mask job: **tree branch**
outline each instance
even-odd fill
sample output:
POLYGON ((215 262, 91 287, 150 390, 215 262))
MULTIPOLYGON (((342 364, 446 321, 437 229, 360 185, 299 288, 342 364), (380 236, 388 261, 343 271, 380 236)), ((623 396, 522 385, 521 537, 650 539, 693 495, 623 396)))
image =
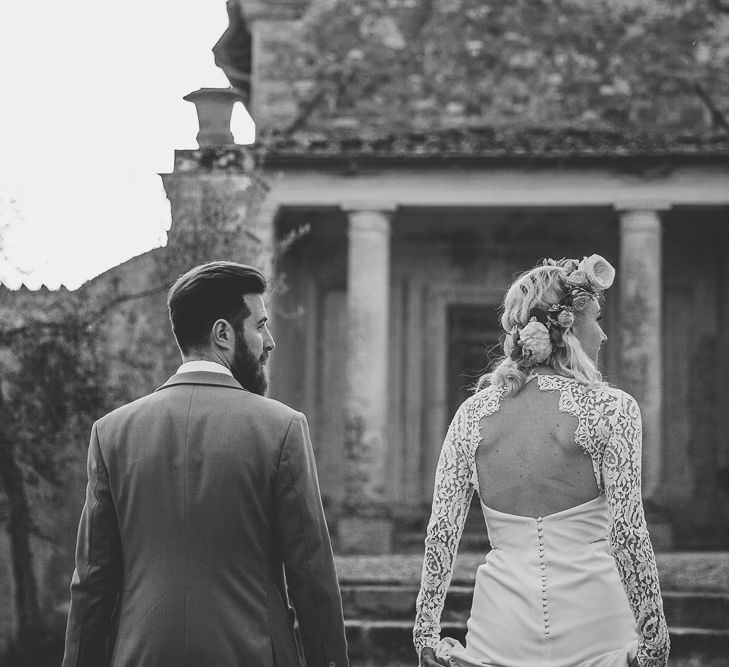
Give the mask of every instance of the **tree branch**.
POLYGON ((159 285, 152 288, 135 293, 118 296, 106 303, 97 311, 91 314, 86 324, 89 325, 94 324, 111 310, 117 306, 130 301, 141 299, 158 294, 167 290, 169 286, 163 285, 159 285))
MULTIPOLYGON (((47 321, 35 320, 17 327, 6 329, 0 329, 0 346, 9 346, 18 338, 37 330, 57 331, 67 326, 67 322, 57 319, 47 321)), ((97 310, 89 312, 86 317, 81 319, 81 325, 90 326, 95 323, 115 307, 123 303, 156 295, 169 289, 164 285, 159 285, 149 289, 130 294, 120 295, 112 299, 97 310)))
POLYGON ((718 108, 702 85, 698 83, 693 83, 693 90, 709 111, 711 116, 712 122, 715 126, 721 127, 725 132, 729 133, 729 122, 726 117, 719 108, 718 108))

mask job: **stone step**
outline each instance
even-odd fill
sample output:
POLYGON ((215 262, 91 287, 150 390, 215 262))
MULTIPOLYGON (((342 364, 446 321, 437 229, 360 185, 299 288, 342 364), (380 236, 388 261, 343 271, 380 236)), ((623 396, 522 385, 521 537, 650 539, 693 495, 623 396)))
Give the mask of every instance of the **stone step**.
MULTIPOLYGON (((416 599, 418 591, 418 587, 390 585, 342 585, 341 592, 345 619, 357 619, 379 621, 414 619, 416 599)), ((473 589, 466 586, 450 586, 442 616, 443 622, 465 623, 470 611, 473 589)))
MULTIPOLYGON (((667 591, 720 593, 729 594, 729 552, 679 552, 675 553, 658 553, 656 557, 662 590, 667 591)), ((419 553, 409 554, 393 554, 374 556, 350 555, 335 555, 341 585, 380 584, 418 587, 423 565, 423 549, 421 543, 419 553)), ((472 586, 478 567, 484 563, 484 553, 480 551, 470 552, 460 548, 454 564, 452 585, 472 586)))
MULTIPOLYGON (((415 604, 418 588, 414 586, 367 584, 356 585, 344 584, 341 589, 345 618, 366 621, 413 620, 415 611, 415 604)), ((723 593, 664 591, 663 595, 665 612, 668 624, 673 627, 689 627, 713 630, 729 631, 729 594, 723 593)), ((468 586, 452 585, 448 593, 442 616, 443 622, 465 623, 469 615, 472 598, 472 588, 468 586)))
POLYGON ((710 631, 729 631, 729 595, 725 593, 699 593, 663 591, 664 609, 669 626, 678 628, 687 627, 700 628, 710 631))
MULTIPOLYGON (((345 626, 348 644, 348 651, 351 667, 377 666, 392 667, 403 665, 418 665, 412 637, 413 623, 402 620, 386 621, 370 621, 351 619, 345 621, 345 626)), ((450 636, 462 642, 465 642, 465 628, 464 624, 442 622, 442 636, 450 636)))
MULTIPOLYGON (((396 532, 393 538, 394 549, 397 553, 406 554, 417 554, 422 555, 424 548, 425 529, 416 532, 410 531, 396 532)), ((459 543, 459 548, 467 552, 478 552, 484 555, 490 551, 490 542, 482 527, 477 530, 470 530, 467 523, 459 543)))
MULTIPOLYGON (((357 619, 350 619, 345 622, 349 649, 349 654, 352 667, 396 667, 415 666, 417 662, 412 642, 412 622, 403 620, 376 621, 357 619)), ((729 630, 712 630, 680 626, 670 627, 671 642, 672 646, 669 667, 724 667, 729 664, 729 630)), ((463 643, 465 639, 465 625, 461 623, 442 622, 442 635, 452 637, 463 643)))

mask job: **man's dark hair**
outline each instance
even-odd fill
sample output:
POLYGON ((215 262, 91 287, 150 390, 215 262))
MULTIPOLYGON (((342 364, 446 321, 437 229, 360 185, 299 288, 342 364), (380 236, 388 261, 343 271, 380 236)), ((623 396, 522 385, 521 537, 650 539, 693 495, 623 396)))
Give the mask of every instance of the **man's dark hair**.
POLYGON ((194 349, 208 344, 211 327, 217 319, 226 319, 237 331, 250 312, 242 298, 248 294, 263 294, 267 288, 267 281, 259 270, 251 266, 228 261, 216 261, 195 267, 180 277, 169 290, 167 302, 174 335, 181 350, 185 354, 194 349))

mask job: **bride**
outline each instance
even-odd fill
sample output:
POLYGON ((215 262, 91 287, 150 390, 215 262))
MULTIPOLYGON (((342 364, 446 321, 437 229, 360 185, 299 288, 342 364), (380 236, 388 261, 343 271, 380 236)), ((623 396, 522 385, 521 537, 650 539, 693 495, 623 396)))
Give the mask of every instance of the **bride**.
POLYGON ((602 257, 594 255, 582 260, 549 260, 520 276, 509 289, 503 303, 504 360, 479 382, 479 391, 461 405, 448 430, 437 467, 432 512, 427 531, 421 587, 417 600, 414 642, 423 667, 446 665, 453 667, 657 667, 667 665, 669 642, 654 556, 646 526, 640 493, 641 423, 638 405, 631 396, 603 382, 597 368, 598 349, 607 338, 600 327, 602 291, 612 285, 615 269, 602 257), (477 572, 465 647, 451 638, 440 639, 440 617, 460 537, 474 490, 478 491, 492 548, 477 572))

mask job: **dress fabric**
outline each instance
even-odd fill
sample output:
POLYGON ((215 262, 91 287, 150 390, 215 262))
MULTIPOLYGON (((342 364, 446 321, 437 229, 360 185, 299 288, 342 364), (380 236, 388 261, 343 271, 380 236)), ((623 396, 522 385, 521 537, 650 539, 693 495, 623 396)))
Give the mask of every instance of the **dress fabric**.
POLYGON ((454 647, 450 654, 455 666, 508 665, 516 667, 565 666, 626 667, 628 651, 635 655, 638 640, 633 616, 607 542, 610 520, 605 495, 577 507, 537 519, 506 514, 482 505, 492 546, 484 564, 479 567, 476 576, 473 602, 466 640, 466 649, 454 647))
POLYGON ((497 511, 481 503, 492 549, 477 571, 465 647, 450 638, 440 639, 440 617, 458 545, 474 489, 478 491, 474 454, 481 441, 481 428, 488 429, 488 416, 497 412, 504 390, 491 387, 481 390, 462 405, 449 428, 437 468, 432 514, 428 527, 421 588, 417 599, 414 638, 418 654, 429 645, 456 667, 625 667, 634 655, 642 667, 665 667, 668 657, 669 641, 654 558, 647 531, 640 495, 640 414, 633 398, 607 385, 589 389, 566 377, 538 375, 539 390, 560 392, 559 409, 578 418, 575 442, 591 456, 600 496, 580 505, 536 519, 497 511))

